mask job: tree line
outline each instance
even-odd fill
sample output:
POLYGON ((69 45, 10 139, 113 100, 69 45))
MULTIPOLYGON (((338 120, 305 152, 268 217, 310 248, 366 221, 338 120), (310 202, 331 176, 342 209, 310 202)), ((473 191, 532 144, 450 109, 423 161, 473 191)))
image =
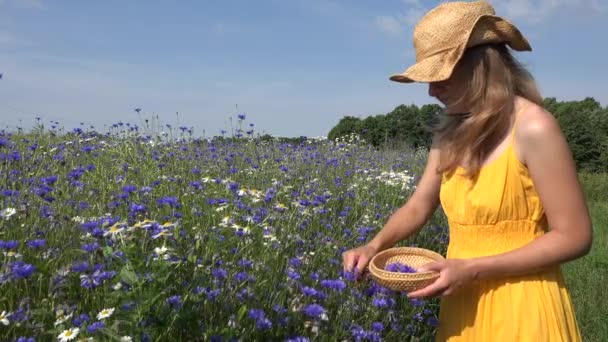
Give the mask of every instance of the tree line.
MULTIPOLYGON (((435 104, 428 104, 420 107, 413 105, 399 105, 391 112, 384 114, 372 115, 362 118, 351 116, 345 116, 329 132, 328 139, 332 140, 352 134, 356 134, 372 145, 379 148, 429 148, 431 143, 430 127, 436 123, 443 108, 435 104)), ((559 101, 553 97, 543 99, 543 107, 556 117, 566 137, 579 171, 596 172, 608 172, 608 107, 604 107, 591 96, 579 101, 559 101)))

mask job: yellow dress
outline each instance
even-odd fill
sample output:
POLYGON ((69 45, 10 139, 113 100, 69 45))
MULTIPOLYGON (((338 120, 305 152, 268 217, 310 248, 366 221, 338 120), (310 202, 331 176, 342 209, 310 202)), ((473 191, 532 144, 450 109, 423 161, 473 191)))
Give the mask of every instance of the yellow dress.
MULTIPOLYGON (((469 342, 486 341, 490 342, 499 341, 535 342, 554 341, 581 341, 581 336, 577 324, 572 303, 559 266, 555 266, 542 271, 522 276, 477 281, 453 294, 441 298, 437 341, 465 341, 469 342)), ((498 158, 483 166, 476 181, 466 178, 461 167, 451 174, 443 174, 440 195, 441 204, 448 218, 450 237, 447 258, 470 258, 500 254, 524 246, 548 231, 547 222, 541 202, 527 168, 516 157, 513 147, 513 129, 508 147, 498 158)))

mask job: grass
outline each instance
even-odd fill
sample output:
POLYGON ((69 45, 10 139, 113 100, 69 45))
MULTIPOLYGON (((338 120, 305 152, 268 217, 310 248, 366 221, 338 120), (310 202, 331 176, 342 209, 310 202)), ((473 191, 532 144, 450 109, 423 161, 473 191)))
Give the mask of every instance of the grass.
POLYGON ((608 174, 593 175, 589 174, 581 174, 580 179, 587 198, 593 222, 594 240, 591 252, 584 257, 564 265, 565 278, 573 300, 579 325, 584 341, 595 342, 608 341, 608 325, 605 321, 608 317, 608 297, 604 292, 608 283, 608 174))

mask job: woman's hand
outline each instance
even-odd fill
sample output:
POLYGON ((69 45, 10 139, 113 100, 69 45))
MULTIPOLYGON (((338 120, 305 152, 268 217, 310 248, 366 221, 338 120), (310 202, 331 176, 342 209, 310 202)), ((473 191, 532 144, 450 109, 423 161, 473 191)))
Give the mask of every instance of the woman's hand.
POLYGON ((407 297, 416 298, 450 295, 460 288, 466 285, 475 279, 475 274, 471 268, 472 263, 470 259, 448 259, 443 261, 433 262, 421 267, 417 270, 418 272, 431 271, 435 271, 440 273, 440 275, 435 282, 421 289, 409 293, 407 297))
POLYGON ((369 245, 365 245, 346 251, 342 254, 343 258, 343 267, 345 272, 354 272, 359 275, 362 274, 370 260, 378 253, 377 249, 369 245))

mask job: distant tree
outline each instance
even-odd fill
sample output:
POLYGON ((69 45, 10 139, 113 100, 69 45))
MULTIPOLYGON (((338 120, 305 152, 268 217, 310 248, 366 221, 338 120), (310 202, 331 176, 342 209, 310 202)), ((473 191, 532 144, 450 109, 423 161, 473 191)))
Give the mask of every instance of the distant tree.
MULTIPOLYGON (((435 125, 443 108, 435 104, 428 104, 420 107, 413 105, 399 105, 389 113, 372 115, 366 117, 362 119, 351 116, 347 116, 341 119, 338 124, 329 131, 328 138, 333 139, 354 133, 360 135, 369 143, 377 147, 391 147, 430 148, 432 136, 429 128, 435 125)), ((566 137, 578 169, 596 172, 608 172, 608 107, 602 107, 600 103, 591 97, 578 101, 559 101, 553 97, 543 99, 543 107, 556 117, 566 137)))

